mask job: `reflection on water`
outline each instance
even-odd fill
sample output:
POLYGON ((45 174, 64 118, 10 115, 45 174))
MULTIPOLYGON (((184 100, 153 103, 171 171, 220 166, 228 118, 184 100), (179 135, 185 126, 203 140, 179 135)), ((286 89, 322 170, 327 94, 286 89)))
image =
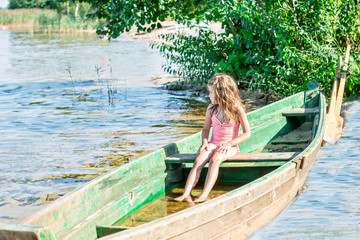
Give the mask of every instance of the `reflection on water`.
POLYGON ((161 66, 164 61, 157 51, 150 49, 147 43, 124 38, 111 42, 99 40, 95 34, 74 34, 52 35, 32 34, 24 32, 0 31, 1 50, 0 55, 0 130, 1 134, 0 147, 0 222, 17 222, 36 210, 42 208, 43 204, 60 196, 116 166, 121 165, 124 160, 135 157, 156 149, 201 129, 206 108, 206 98, 194 96, 189 92, 171 92, 154 85, 147 80, 162 73, 161 66), (108 83, 112 84, 114 101, 109 104, 108 97, 108 83), (102 69, 97 72, 95 66, 102 69), (70 67, 70 74, 66 69, 70 67))
MULTIPOLYGON (((112 225, 116 226, 135 227, 142 224, 161 218, 183 210, 192 206, 193 205, 186 202, 177 202, 172 199, 179 196, 184 192, 184 188, 178 188, 174 189, 166 194, 166 195, 156 199, 140 208, 135 212, 121 219, 112 225)), ((241 186, 240 184, 233 183, 229 184, 223 183, 217 183, 212 190, 209 195, 212 199, 213 198, 220 196, 241 186)), ((200 185, 193 189, 192 194, 194 197, 198 197, 201 193, 203 188, 204 187, 199 184, 200 185)))
POLYGON ((360 102, 356 101, 348 108, 346 116, 344 130, 342 137, 335 145, 326 145, 321 149, 316 163, 308 177, 307 187, 301 195, 299 195, 290 207, 271 223, 250 238, 251 240, 274 239, 337 239, 351 240, 360 239, 360 148, 360 102))

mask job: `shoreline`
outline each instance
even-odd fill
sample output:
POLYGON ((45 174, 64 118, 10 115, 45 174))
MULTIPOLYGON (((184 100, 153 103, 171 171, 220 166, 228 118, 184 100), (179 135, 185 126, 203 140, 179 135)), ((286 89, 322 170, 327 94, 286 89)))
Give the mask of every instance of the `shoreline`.
MULTIPOLYGON (((277 100, 272 94, 266 94, 259 92, 261 91, 254 92, 248 91, 241 89, 240 88, 239 93, 244 105, 245 105, 246 111, 247 112, 248 112, 252 111, 269 104, 277 100)), ((163 87, 166 88, 167 84, 172 83, 174 83, 181 80, 181 77, 177 76, 165 75, 159 75, 161 76, 154 77, 147 81, 151 82, 159 87, 163 87)), ((206 85, 204 90, 199 90, 199 86, 194 89, 189 87, 181 90, 171 90, 171 89, 168 91, 190 91, 197 92, 202 95, 206 96, 207 94, 206 85)))
MULTIPOLYGON (((28 23, 24 24, 14 24, 0 25, 0 31, 3 30, 27 30, 37 32, 44 32, 48 33, 50 31, 42 31, 40 25, 36 25, 28 23)), ((51 30, 50 33, 64 34, 69 33, 83 33, 96 34, 96 30, 90 29, 76 30, 78 29, 64 29, 62 30, 51 30)))

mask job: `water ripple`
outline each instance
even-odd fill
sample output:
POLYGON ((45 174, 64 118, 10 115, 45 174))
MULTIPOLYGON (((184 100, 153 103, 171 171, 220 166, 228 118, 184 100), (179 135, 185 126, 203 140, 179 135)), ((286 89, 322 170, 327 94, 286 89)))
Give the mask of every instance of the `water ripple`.
POLYGON ((360 239, 360 167, 359 163, 360 157, 359 141, 360 131, 360 102, 355 100, 348 110, 342 137, 335 145, 326 145, 321 150, 316 163, 309 175, 306 190, 296 198, 292 205, 270 224, 263 228, 250 239, 254 240, 261 239, 338 239, 351 240, 360 239))
POLYGON ((133 158, 149 152, 201 129, 203 114, 198 118, 199 109, 206 109, 206 104, 203 99, 196 97, 190 101, 188 92, 174 93, 155 86, 147 81, 152 77, 162 73, 161 66, 164 60, 144 42, 122 39, 110 42, 99 40, 96 35, 69 34, 61 35, 45 35, 22 32, 0 31, 0 39, 2 46, 2 63, 0 67, 0 133, 0 220, 7 222, 17 222, 33 212, 45 206, 51 194, 61 195, 122 163, 128 158, 133 158), (96 74, 95 66, 102 66, 101 76, 96 74), (66 70, 70 66, 72 79, 66 70))

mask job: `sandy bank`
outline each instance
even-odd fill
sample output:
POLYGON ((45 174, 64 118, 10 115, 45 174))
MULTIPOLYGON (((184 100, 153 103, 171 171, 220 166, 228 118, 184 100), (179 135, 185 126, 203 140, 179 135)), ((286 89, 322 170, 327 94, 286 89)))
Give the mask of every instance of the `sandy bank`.
MULTIPOLYGON (((147 32, 137 32, 136 28, 134 28, 128 32, 123 34, 129 36, 130 38, 149 42, 153 43, 157 43, 161 42, 161 41, 158 36, 162 34, 167 34, 181 32, 191 35, 195 35, 196 34, 196 30, 195 29, 191 29, 174 21, 167 21, 160 23, 162 24, 162 28, 153 30, 153 31, 149 33, 147 32)), ((212 30, 217 33, 223 32, 224 31, 221 27, 221 23, 211 23, 208 25, 203 24, 198 26, 203 27, 207 26, 212 30)))

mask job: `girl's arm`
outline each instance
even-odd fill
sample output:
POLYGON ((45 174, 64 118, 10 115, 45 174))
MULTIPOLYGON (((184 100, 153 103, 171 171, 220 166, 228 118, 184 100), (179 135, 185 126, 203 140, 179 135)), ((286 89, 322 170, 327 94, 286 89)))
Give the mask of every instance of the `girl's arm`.
POLYGON ((211 126, 211 112, 210 108, 214 105, 210 104, 207 109, 206 112, 205 120, 204 125, 202 131, 202 144, 198 151, 198 154, 204 149, 207 147, 209 134, 211 126))
POLYGON ((240 118, 240 122, 243 133, 238 137, 230 141, 231 146, 236 146, 241 143, 247 140, 251 135, 250 126, 245 112, 243 108, 241 107, 239 107, 240 118))

